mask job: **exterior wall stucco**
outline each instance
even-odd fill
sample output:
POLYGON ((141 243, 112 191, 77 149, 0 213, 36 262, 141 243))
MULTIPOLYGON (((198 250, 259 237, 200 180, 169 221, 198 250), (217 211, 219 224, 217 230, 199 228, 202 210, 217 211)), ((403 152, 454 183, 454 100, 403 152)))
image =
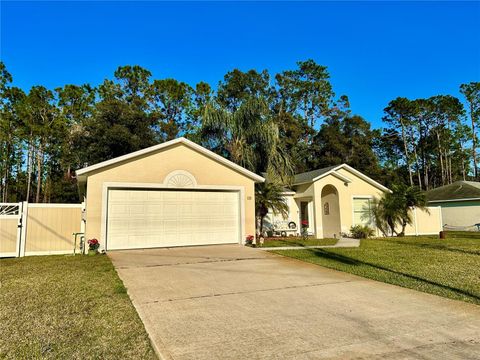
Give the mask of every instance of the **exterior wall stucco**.
POLYGON ((149 183, 163 185, 166 176, 176 170, 186 170, 194 176, 198 185, 221 186, 235 186, 244 188, 244 227, 246 235, 255 235, 255 227, 254 181, 242 174, 218 162, 183 144, 178 144, 119 164, 118 163, 89 174, 86 197, 86 239, 95 238, 99 239, 103 248, 105 239, 101 237, 102 221, 102 208, 103 184, 108 182, 129 183, 149 183))
POLYGON ((353 223, 353 196, 379 198, 385 193, 378 188, 374 186, 352 173, 345 169, 339 169, 337 172, 351 180, 350 184, 345 182, 332 175, 328 175, 313 184, 314 188, 315 233, 318 238, 323 238, 322 210, 322 203, 321 199, 322 189, 327 185, 331 185, 335 187, 338 193, 338 199, 340 214, 341 232, 348 233, 353 223))

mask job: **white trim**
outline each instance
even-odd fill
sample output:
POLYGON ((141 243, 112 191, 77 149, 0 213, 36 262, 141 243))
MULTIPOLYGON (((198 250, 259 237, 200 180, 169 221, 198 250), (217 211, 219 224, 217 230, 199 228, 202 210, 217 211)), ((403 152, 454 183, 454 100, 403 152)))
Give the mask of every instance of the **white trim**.
POLYGON ((157 151, 178 144, 182 144, 187 146, 235 170, 252 179, 257 182, 265 182, 264 178, 250 171, 199 145, 183 137, 182 137, 157 145, 153 146, 134 152, 105 161, 80 169, 76 171, 76 176, 83 176, 78 180, 84 181, 83 175, 85 175, 90 172, 128 160, 157 151))
POLYGON ((282 192, 281 195, 288 196, 294 195, 297 193, 293 191, 289 192, 282 192))
POLYGON ((22 240, 22 236, 23 224, 22 225, 23 219, 22 219, 24 208, 24 203, 20 201, 19 206, 19 215, 20 215, 17 222, 17 235, 16 252, 16 256, 20 256, 22 240))
POLYGON ((439 210, 440 226, 440 231, 444 230, 443 229, 443 218, 442 207, 440 206, 438 206, 439 210))
POLYGON ((458 199, 440 200, 436 200, 426 201, 429 203, 449 202, 454 202, 469 201, 480 200, 480 198, 464 198, 462 199, 458 199))
POLYGON ((172 188, 163 184, 151 183, 133 183, 111 182, 104 182, 102 192, 101 230, 100 243, 104 250, 107 250, 107 223, 108 201, 108 190, 117 188, 134 189, 152 189, 172 191, 204 190, 206 191, 210 190, 238 192, 240 209, 240 231, 238 243, 240 244, 244 244, 246 239, 245 218, 245 191, 244 187, 240 186, 205 185, 198 185, 194 187, 172 188))
POLYGON ((341 180, 345 182, 343 183, 351 183, 352 181, 351 179, 335 171, 334 171, 330 174, 332 175, 340 179, 341 180))
POLYGON ((81 222, 80 228, 80 232, 83 233, 84 240, 83 247, 83 253, 85 254, 87 253, 86 232, 85 234, 86 228, 86 206, 85 197, 84 200, 81 205, 82 205, 81 222))
POLYGON ((342 164, 335 170, 337 170, 341 168, 345 168, 349 171, 353 173, 355 175, 361 178, 372 185, 386 192, 392 192, 391 190, 362 173, 361 172, 346 164, 342 164))
POLYGON ((19 257, 25 257, 26 241, 27 230, 28 220, 28 213, 29 205, 27 201, 25 201, 24 203, 23 201, 22 221, 22 225, 20 241, 19 248, 19 257))
POLYGON ((82 204, 70 204, 52 203, 29 203, 28 206, 30 208, 82 208, 82 204))
POLYGON ((415 207, 413 207, 414 221, 415 225, 414 230, 415 228, 415 235, 418 236, 418 225, 417 212, 417 208, 415 207))
POLYGON ((323 178, 331 174, 338 177, 342 179, 349 180, 345 182, 353 182, 349 178, 336 172, 344 168, 363 180, 380 189, 386 192, 391 192, 391 190, 382 185, 364 174, 357 170, 346 164, 342 164, 314 178, 310 181, 301 182, 297 183, 294 183, 294 185, 299 185, 314 182, 323 178))
POLYGON ((432 235, 438 235, 438 232, 422 232, 417 234, 413 233, 407 233, 406 231, 405 236, 415 236, 432 235))
POLYGON ((0 253, 0 258, 9 257, 17 257, 17 253, 15 252, 3 252, 5 253, 0 253))
POLYGON ((20 213, 19 215, 0 215, 0 221, 1 219, 10 220, 19 219, 21 217, 20 213))

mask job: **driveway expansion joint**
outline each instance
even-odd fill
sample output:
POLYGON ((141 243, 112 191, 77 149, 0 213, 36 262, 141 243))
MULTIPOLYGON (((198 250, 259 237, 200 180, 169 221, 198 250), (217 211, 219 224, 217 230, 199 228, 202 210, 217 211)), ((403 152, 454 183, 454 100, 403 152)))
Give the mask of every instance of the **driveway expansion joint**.
POLYGON ((222 293, 214 294, 200 295, 182 298, 177 298, 162 300, 158 300, 148 301, 141 304, 145 305, 157 303, 163 303, 179 301, 200 299, 226 296, 239 295, 253 293, 273 291, 288 290, 293 289, 315 287, 322 286, 339 284, 344 283, 361 282, 363 280, 348 280, 344 281, 340 281, 323 283, 309 284, 292 286, 288 286, 275 288, 261 289, 245 291, 231 292, 222 293))
POLYGON ((241 258, 225 259, 209 260, 201 261, 183 262, 160 264, 145 265, 135 266, 117 266, 118 269, 126 269, 141 268, 164 267, 184 265, 201 264, 213 263, 230 262, 234 261, 253 260, 269 260, 268 258, 260 257, 252 257, 250 258, 241 258))

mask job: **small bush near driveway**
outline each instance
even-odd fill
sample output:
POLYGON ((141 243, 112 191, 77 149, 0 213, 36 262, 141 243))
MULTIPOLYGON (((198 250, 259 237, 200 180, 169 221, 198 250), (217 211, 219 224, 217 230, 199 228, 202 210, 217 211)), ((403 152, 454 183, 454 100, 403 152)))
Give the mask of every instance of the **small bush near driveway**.
POLYGON ((156 359, 143 325, 132 304, 121 281, 107 256, 40 256, 0 260, 0 358, 15 359, 156 359))
POLYGON ((368 239, 362 240, 359 248, 340 248, 289 250, 279 250, 273 251, 279 254, 372 279, 450 298, 480 304, 480 232, 475 237, 470 233, 468 238, 464 237, 454 238, 455 234, 449 233, 446 240, 441 240, 436 237, 416 237, 368 239))

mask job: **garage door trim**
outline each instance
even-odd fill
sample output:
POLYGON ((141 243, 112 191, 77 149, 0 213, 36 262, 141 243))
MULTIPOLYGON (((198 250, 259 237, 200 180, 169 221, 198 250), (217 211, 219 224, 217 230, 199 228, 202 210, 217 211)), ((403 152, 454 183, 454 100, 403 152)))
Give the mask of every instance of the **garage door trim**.
POLYGON ((120 189, 164 190, 169 191, 175 190, 179 191, 184 190, 197 191, 202 190, 209 191, 235 191, 239 193, 240 215, 239 222, 240 220, 240 233, 239 244, 243 244, 245 240, 245 206, 244 187, 240 186, 207 185, 200 185, 185 187, 174 187, 168 186, 162 183, 133 183, 111 182, 103 182, 102 199, 101 230, 101 237, 100 242, 108 249, 107 240, 107 223, 108 201, 108 194, 109 190, 120 189))

